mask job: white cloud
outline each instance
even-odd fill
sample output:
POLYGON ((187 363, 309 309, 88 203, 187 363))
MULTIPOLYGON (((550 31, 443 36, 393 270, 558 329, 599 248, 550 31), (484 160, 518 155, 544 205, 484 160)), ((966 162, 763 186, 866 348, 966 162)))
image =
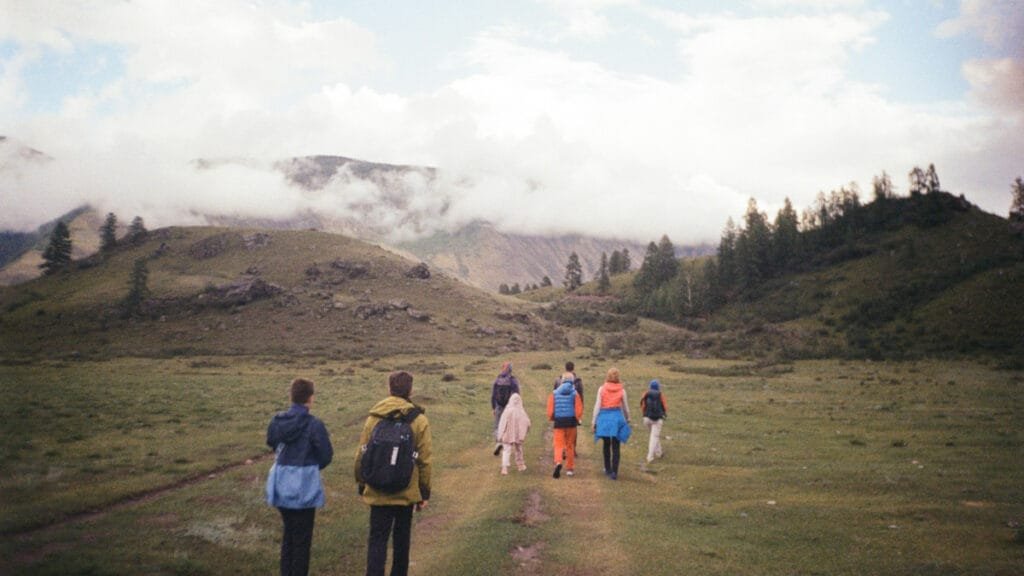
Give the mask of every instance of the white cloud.
POLYGON ((960 0, 960 14, 955 18, 940 23, 936 30, 937 35, 946 38, 968 33, 978 36, 990 45, 1008 49, 1015 58, 1024 58, 1024 7, 1019 0, 960 0))
MULTIPOLYGON (((67 98, 58 114, 9 116, 12 134, 57 159, 47 166, 0 172, 0 193, 10 208, 0 212, 0 228, 37 224, 87 199, 129 217, 140 213, 151 227, 178 222, 199 211, 267 217, 316 208, 341 217, 358 201, 378 198, 381 189, 337 182, 315 195, 292 189, 269 166, 273 161, 300 155, 338 154, 372 161, 437 166, 443 179, 436 188, 411 181, 409 207, 453 225, 484 217, 509 230, 573 232, 651 240, 667 232, 677 244, 716 239, 728 215, 738 219, 751 195, 772 215, 788 195, 798 209, 810 205, 816 193, 856 180, 866 187, 872 176, 886 169, 898 181, 914 164, 936 163, 946 187, 1001 211, 1009 167, 1020 160, 1019 123, 1006 114, 1021 92, 1019 60, 972 62, 963 71, 974 87, 971 100, 927 105, 894 103, 879 89, 850 79, 847 65, 874 41, 888 15, 856 9, 858 2, 830 2, 835 11, 796 12, 776 17, 700 16, 634 7, 676 40, 677 73, 662 77, 615 71, 571 52, 571 42, 547 44, 511 25, 478 32, 448 72, 458 77, 431 93, 399 94, 373 89, 369 73, 400 62, 380 52, 374 34, 345 19, 312 22, 303 10, 284 3, 254 5, 233 1, 210 4, 148 1, 139 3, 60 4, 50 17, 16 2, 15 23, 0 24, 0 36, 23 45, 20 59, 5 60, 0 82, 0 104, 25 97, 21 82, 30 50, 71 50, 82 40, 124 47, 125 76, 67 98), (248 158, 252 162, 196 172, 195 158, 248 158)), ((557 2, 562 15, 605 15, 614 2, 557 2)), ((399 214, 380 210, 372 217, 382 223, 402 226, 399 214)))

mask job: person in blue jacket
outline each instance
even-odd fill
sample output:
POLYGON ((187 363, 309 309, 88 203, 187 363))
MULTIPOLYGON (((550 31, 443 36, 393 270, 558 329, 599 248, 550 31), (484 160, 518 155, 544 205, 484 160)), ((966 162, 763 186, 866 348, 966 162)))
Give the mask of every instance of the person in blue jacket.
POLYGON ((267 503, 279 509, 283 522, 283 532, 280 561, 281 576, 305 576, 308 572, 316 508, 324 507, 325 500, 320 471, 332 462, 333 450, 328 432, 322 421, 310 414, 314 396, 314 382, 297 377, 291 384, 290 395, 292 405, 288 411, 276 414, 267 427, 267 445, 276 450, 276 460, 269 473, 266 488, 267 503))

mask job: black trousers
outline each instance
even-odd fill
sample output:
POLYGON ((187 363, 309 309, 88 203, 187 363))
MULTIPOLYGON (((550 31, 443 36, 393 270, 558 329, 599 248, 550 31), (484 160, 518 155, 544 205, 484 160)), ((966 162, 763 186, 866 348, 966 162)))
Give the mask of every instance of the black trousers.
POLYGON ((370 506, 370 524, 366 576, 384 576, 388 541, 393 532, 392 546, 393 552, 391 576, 404 576, 408 574, 413 506, 370 506))
POLYGON ((308 574, 316 508, 298 509, 291 509, 279 508, 283 521, 283 532, 280 561, 280 572, 282 576, 304 576, 308 574))
POLYGON ((620 456, 620 442, 618 438, 608 437, 601 437, 602 441, 602 448, 605 472, 613 472, 617 474, 619 468, 620 456))

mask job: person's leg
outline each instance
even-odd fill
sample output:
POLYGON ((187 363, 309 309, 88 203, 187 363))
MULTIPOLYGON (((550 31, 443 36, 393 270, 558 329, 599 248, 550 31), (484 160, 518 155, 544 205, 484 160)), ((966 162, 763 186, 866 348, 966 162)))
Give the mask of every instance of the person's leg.
POLYGON ((612 467, 611 469, 613 474, 617 476, 617 473, 619 469, 620 455, 620 441, 616 438, 611 438, 611 451, 612 467))
POLYGON ((507 443, 502 443, 503 448, 501 456, 501 465, 502 473, 505 473, 510 463, 510 453, 512 450, 512 445, 507 443))
POLYGON ((575 448, 577 432, 577 427, 565 428, 566 439, 565 443, 566 451, 566 465, 569 472, 574 471, 575 453, 575 448))
POLYGON ((612 471, 611 465, 610 444, 611 439, 607 437, 602 437, 602 450, 605 474, 610 474, 612 471))
POLYGON ((513 445, 516 465, 518 470, 522 471, 526 469, 523 447, 523 443, 517 443, 513 445))
POLYGON ((384 576, 387 553, 387 545, 395 519, 394 512, 390 506, 370 506, 370 526, 367 556, 366 576, 384 576))
POLYGON ((562 462, 565 449, 565 428, 553 428, 553 463, 557 465, 562 462))
POLYGON ((654 447, 653 456, 661 459, 663 452, 660 440, 660 436, 664 420, 665 419, 659 419, 654 422, 651 430, 654 441, 654 447))
POLYGON ((655 430, 655 423, 656 422, 645 416, 643 420, 645 426, 649 429, 649 437, 648 450, 646 458, 646 462, 648 463, 652 462, 655 456, 655 448, 657 441, 655 430))
POLYGON ((284 524, 284 534, 282 539, 281 560, 281 575, 298 576, 304 576, 308 573, 315 515, 316 508, 300 509, 296 510, 279 508, 284 524))
POLYGON ((393 561, 390 576, 407 576, 410 556, 413 506, 394 506, 394 517, 393 550, 393 561))

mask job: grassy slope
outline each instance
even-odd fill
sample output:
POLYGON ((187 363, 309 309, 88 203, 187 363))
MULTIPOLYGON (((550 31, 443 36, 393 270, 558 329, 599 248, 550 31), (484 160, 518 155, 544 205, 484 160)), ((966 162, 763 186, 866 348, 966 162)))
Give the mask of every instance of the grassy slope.
POLYGON ((484 293, 436 273, 427 281, 404 276, 413 263, 377 247, 336 235, 316 232, 272 232, 267 246, 247 249, 244 239, 257 231, 204 228, 172 228, 154 232, 143 246, 120 249, 98 265, 34 281, 0 292, 0 336, 6 356, 34 355, 104 357, 120 355, 171 356, 186 354, 251 354, 369 356, 400 352, 475 350, 494 352, 561 345, 562 333, 529 313, 531 306, 518 300, 484 293), (135 259, 154 255, 163 243, 167 252, 148 261, 149 286, 155 299, 193 299, 209 286, 225 285, 245 277, 247 269, 257 267, 260 277, 287 290, 289 294, 228 308, 197 308, 185 300, 165 307, 148 319, 122 320, 117 305, 127 293, 131 267, 135 259), (391 310, 386 317, 358 318, 357 307, 401 300, 430 315, 430 322, 417 321, 401 310, 391 310), (228 247, 216 257, 198 259, 192 255, 193 247, 220 237, 228 247), (330 267, 335 259, 368 267, 368 275, 352 279, 330 267), (315 264, 324 272, 320 279, 310 279, 305 271, 315 264))
MULTIPOLYGON (((283 408, 284 389, 292 375, 312 376, 318 383, 316 411, 331 430, 338 457, 325 474, 329 505, 317 515, 313 573, 360 574, 365 556, 366 510, 355 495, 350 466, 364 412, 381 394, 387 371, 401 366, 416 373, 415 399, 426 406, 434 432, 436 474, 432 506, 415 521, 412 557, 416 574, 680 574, 943 574, 1016 574, 1024 553, 1008 523, 1024 521, 1024 504, 1018 491, 1024 440, 1016 424, 1024 408, 1019 393, 1024 375, 966 363, 803 362, 791 365, 757 366, 733 362, 684 360, 663 355, 610 359, 580 353, 574 357, 591 397, 604 370, 613 363, 622 369, 634 405, 648 378, 662 379, 670 406, 664 433, 666 455, 647 475, 639 470, 647 435, 641 426, 625 449, 618 483, 601 476, 600 449, 583 432, 577 478, 552 481, 549 433, 542 405, 564 353, 513 354, 533 425, 526 447, 528 472, 501 477, 490 449, 489 384, 503 356, 400 357, 356 362, 265 362, 258 359, 130 360, 0 368, 5 452, 0 469, 6 530, 32 524, 57 512, 92 506, 90 499, 196 472, 222 461, 240 461, 262 451, 263 430, 272 411, 283 408), (33 411, 13 409, 30 387, 33 411), (55 414, 51 426, 41 423, 45 413, 55 414)), ((266 573, 275 567, 280 518, 261 501, 267 461, 258 461, 136 505, 121 507, 95 518, 5 538, 0 546, 0 572, 26 574, 175 574, 266 573)))

